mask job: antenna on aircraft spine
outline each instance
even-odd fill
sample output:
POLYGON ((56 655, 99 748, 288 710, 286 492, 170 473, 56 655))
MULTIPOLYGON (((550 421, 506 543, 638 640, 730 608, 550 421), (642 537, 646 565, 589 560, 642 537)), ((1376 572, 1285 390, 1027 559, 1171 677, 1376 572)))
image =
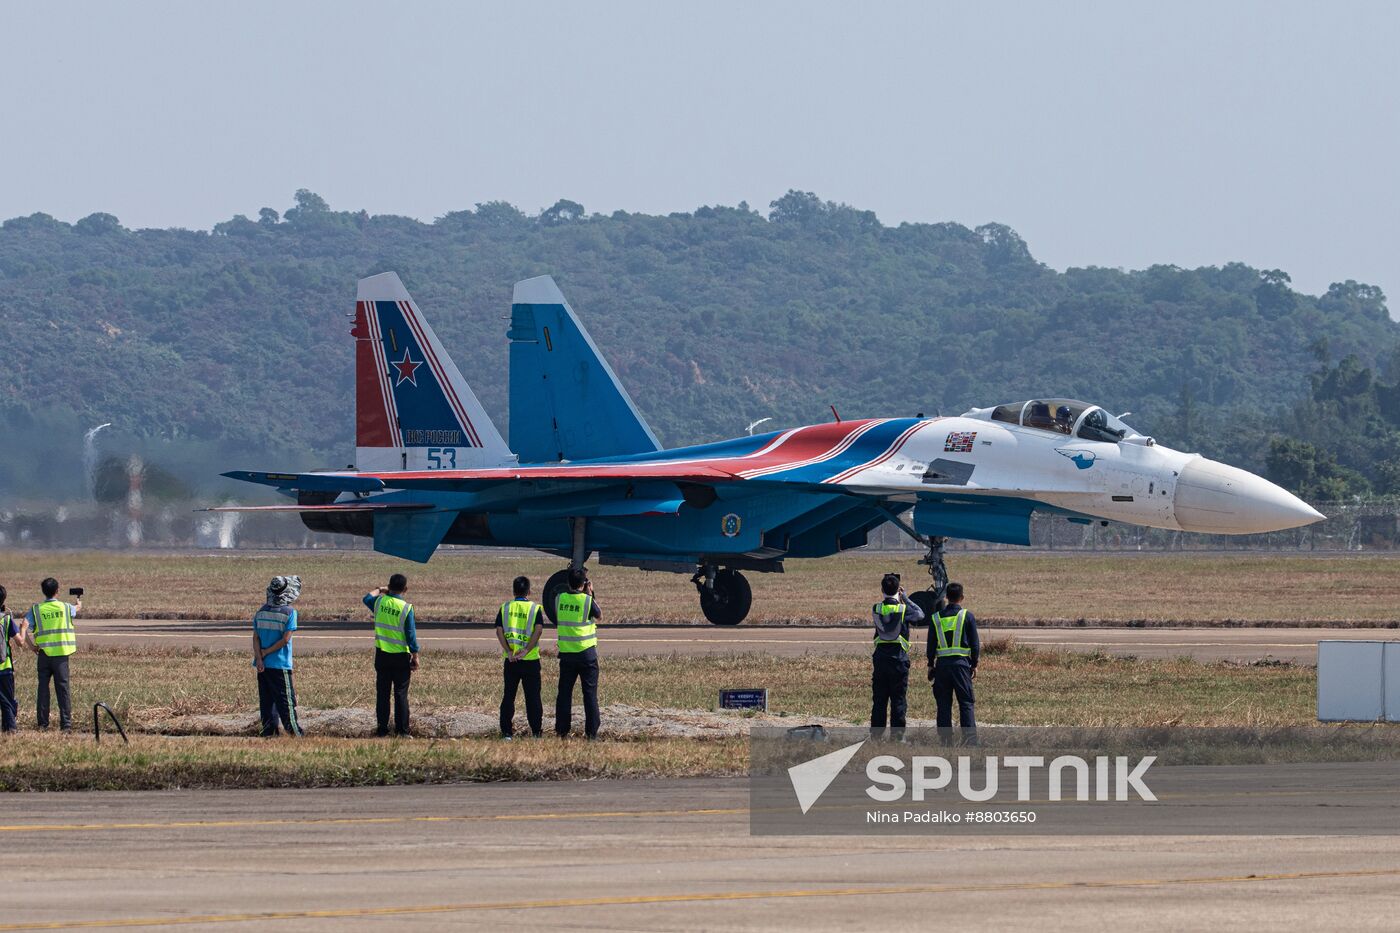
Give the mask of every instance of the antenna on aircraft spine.
POLYGON ((837 410, 833 404, 829 406, 836 422, 839 423, 842 421, 837 410))

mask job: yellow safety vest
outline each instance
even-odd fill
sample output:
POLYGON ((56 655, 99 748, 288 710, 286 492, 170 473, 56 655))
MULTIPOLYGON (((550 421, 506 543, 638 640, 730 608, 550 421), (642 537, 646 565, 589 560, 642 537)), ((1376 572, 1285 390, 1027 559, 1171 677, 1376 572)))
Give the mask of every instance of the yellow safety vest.
POLYGON ((12 614, 8 613, 0 613, 0 659, 0 672, 13 669, 13 663, 9 643, 9 630, 12 620, 12 614))
POLYGON ((386 653, 408 653, 409 649, 405 631, 406 625, 406 618, 412 606, 400 598, 390 595, 381 595, 375 603, 375 644, 378 649, 386 653))
POLYGON ((592 598, 584 593, 566 592, 558 595, 556 603, 556 621, 558 650, 561 654, 582 652, 597 645, 596 626, 591 617, 592 598))
POLYGON ((936 657, 970 657, 971 653, 970 649, 963 645, 963 629, 966 613, 966 609, 960 609, 954 616, 938 615, 934 628, 937 640, 936 657))
POLYGON ((874 643, 877 647, 883 644, 898 644, 906 653, 909 649, 910 644, 907 638, 903 636, 902 631, 906 607, 901 603, 890 604, 881 602, 873 607, 876 612, 880 614, 884 622, 884 626, 887 630, 891 628, 899 633, 894 639, 882 637, 879 626, 874 635, 874 643), (890 616, 897 616, 896 620, 891 620, 890 616))
POLYGON ((34 624, 34 643, 50 657, 61 657, 70 655, 76 651, 76 636, 72 618, 72 610, 69 605, 57 599, 52 599, 36 605, 30 610, 34 624))
MULTIPOLYGON (((510 647, 514 649, 523 649, 529 642, 541 608, 539 604, 523 599, 515 599, 502 605, 500 612, 503 624, 503 636, 510 647)), ((538 642, 532 649, 523 656, 522 660, 534 661, 540 658, 538 642)), ((503 658, 510 659, 510 651, 504 651, 503 658)))

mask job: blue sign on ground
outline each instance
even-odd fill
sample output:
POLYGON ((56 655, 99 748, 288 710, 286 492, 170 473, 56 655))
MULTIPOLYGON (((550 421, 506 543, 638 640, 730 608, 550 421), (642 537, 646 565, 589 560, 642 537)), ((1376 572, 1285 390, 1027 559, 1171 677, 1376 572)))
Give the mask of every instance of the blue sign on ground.
POLYGON ((719 705, 721 709, 756 709, 767 710, 767 691, 765 687, 755 689, 725 689, 720 691, 720 700, 719 705))

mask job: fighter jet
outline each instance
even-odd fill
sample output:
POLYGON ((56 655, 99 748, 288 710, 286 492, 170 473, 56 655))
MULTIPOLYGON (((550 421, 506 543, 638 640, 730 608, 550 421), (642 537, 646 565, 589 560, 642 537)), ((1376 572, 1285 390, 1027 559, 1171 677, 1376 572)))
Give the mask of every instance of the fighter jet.
MULTIPOLYGON (((949 537, 1029 546, 1031 514, 1042 511, 1076 522, 1114 522, 1192 532, 1247 534, 1295 528, 1325 517, 1291 493, 1246 471, 1160 445, 1100 406, 1065 398, 1040 398, 973 410, 956 417, 899 417, 833 421, 688 447, 664 450, 552 279, 544 276, 516 284, 511 310, 509 391, 511 444, 507 444, 395 273, 360 280, 351 333, 356 341, 356 466, 350 470, 312 473, 232 472, 223 475, 276 488, 296 504, 237 509, 295 511, 310 530, 369 537, 382 553, 425 563, 442 543, 544 550, 581 567, 596 553, 600 563, 692 574, 703 614, 712 624, 735 625, 747 616, 753 596, 744 572, 781 572, 788 559, 822 557, 865 546, 871 531, 892 522, 926 547, 932 586, 914 597, 927 608, 936 607, 946 575, 942 548, 949 537)), ((567 566, 550 578, 543 594, 547 610, 567 576, 567 566)))

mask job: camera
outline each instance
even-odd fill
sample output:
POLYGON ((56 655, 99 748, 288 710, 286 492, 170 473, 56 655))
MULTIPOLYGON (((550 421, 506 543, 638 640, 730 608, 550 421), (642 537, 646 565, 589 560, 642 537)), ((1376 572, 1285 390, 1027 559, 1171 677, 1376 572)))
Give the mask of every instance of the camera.
POLYGON ((83 587, 71 587, 68 591, 69 596, 82 597, 85 591, 83 587))

